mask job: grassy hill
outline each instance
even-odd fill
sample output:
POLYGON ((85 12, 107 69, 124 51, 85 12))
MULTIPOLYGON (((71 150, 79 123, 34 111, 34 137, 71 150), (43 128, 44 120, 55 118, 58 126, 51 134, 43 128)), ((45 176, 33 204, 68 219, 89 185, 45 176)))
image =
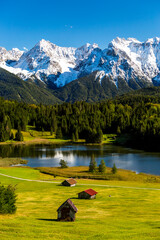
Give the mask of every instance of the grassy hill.
MULTIPOLYGON (((40 240, 49 239, 59 240, 81 239, 85 240, 92 239, 97 240, 108 239, 117 240, 119 239, 148 240, 152 239, 159 240, 160 232, 160 193, 155 189, 160 188, 159 183, 146 183, 115 181, 79 180, 77 186, 71 188, 59 186, 62 179, 57 178, 55 184, 40 182, 31 182, 13 179, 4 176, 0 176, 0 180, 2 184, 17 184, 17 212, 13 215, 0 215, 0 224, 1 222, 0 234, 2 240, 14 240, 18 239, 27 240, 31 240, 36 239, 40 240), (67 198, 71 199, 78 209, 75 222, 57 222, 57 209, 67 198), (92 188, 98 192, 97 199, 93 200, 89 200, 77 199, 77 193, 87 188, 92 188)), ((41 174, 39 171, 27 168, 0 168, 0 173, 6 174, 27 179, 41 179, 52 180, 50 176, 41 174)))

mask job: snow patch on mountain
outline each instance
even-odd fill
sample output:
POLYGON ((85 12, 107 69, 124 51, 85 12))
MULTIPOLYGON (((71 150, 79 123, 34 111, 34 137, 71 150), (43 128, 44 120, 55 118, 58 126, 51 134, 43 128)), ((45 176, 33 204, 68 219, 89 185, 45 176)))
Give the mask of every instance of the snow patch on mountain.
POLYGON ((97 72, 97 73, 95 77, 95 79, 99 81, 100 83, 100 85, 103 78, 104 78, 106 74, 105 75, 105 71, 101 71, 97 72))

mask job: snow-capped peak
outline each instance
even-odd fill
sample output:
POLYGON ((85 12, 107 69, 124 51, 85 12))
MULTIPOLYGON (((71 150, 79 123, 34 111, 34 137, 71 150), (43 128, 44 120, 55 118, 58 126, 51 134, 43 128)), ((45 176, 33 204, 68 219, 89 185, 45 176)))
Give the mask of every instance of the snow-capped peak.
POLYGON ((144 42, 141 42, 134 38, 130 38, 126 39, 117 37, 109 43, 108 48, 102 51, 96 43, 91 44, 87 43, 79 48, 67 47, 61 47, 43 39, 36 44, 31 50, 23 52, 16 48, 8 51, 4 48, 0 47, 0 60, 1 64, 0 67, 6 68, 7 70, 19 75, 23 79, 33 78, 33 79, 37 78, 44 82, 51 81, 59 87, 64 85, 80 77, 91 73, 95 71, 98 73, 96 75, 101 83, 104 79, 103 75, 113 80, 111 81, 117 83, 119 77, 123 79, 127 82, 131 79, 142 79, 151 83, 154 81, 159 81, 160 77, 160 38, 157 37, 149 39, 144 42))
POLYGON ((52 48, 56 46, 55 44, 51 43, 51 42, 44 39, 43 39, 37 43, 34 47, 35 49, 36 47, 40 49, 40 51, 47 51, 51 49, 49 48, 52 48))
POLYGON ((98 44, 93 43, 95 44, 86 43, 86 44, 76 49, 75 56, 77 59, 77 61, 81 61, 88 58, 88 57, 94 49, 99 48, 98 44))
POLYGON ((143 43, 148 44, 159 44, 160 42, 160 38, 156 37, 154 38, 150 38, 148 39, 143 43))
POLYGON ((124 48, 124 51, 126 47, 128 47, 133 46, 139 44, 137 45, 141 45, 142 43, 134 38, 127 38, 129 39, 121 38, 117 37, 116 39, 112 40, 110 44, 109 43, 109 47, 113 48, 112 47, 123 50, 124 48))
POLYGON ((99 48, 98 44, 94 43, 93 44, 87 43, 86 44, 81 46, 82 47, 80 47, 76 49, 87 53, 88 52, 91 50, 96 49, 94 48, 99 48))
POLYGON ((24 51, 20 51, 18 48, 14 48, 8 51, 3 47, 0 47, 0 62, 4 62, 8 60, 16 61, 20 60, 19 59, 22 55, 24 51))

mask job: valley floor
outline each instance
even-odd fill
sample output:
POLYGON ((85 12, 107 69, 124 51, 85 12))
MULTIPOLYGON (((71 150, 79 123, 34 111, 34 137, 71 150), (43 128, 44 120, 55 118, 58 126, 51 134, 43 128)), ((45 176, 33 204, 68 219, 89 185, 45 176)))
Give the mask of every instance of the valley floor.
POLYGON ((0 215, 0 232, 1 240, 11 240, 20 239, 25 240, 32 239, 36 239, 40 240, 45 239, 65 240, 76 239, 118 239, 132 239, 136 240, 160 239, 160 183, 136 182, 134 181, 100 180, 78 179, 77 185, 71 188, 61 186, 60 184, 64 177, 60 176, 55 178, 50 175, 41 173, 39 170, 23 167, 24 168, 16 167, 0 167, 0 173, 8 176, 0 175, 0 182, 6 185, 11 184, 16 185, 17 191, 17 212, 12 215, 0 215), (67 198, 71 199, 78 209, 75 222, 57 222, 57 209, 67 198), (96 200, 83 200, 77 198, 77 193, 88 188, 92 188, 98 192, 96 200), (17 177, 22 179, 13 179, 7 176, 17 177), (24 181, 23 179, 36 180, 37 181, 24 181), (39 180, 47 182, 38 182, 39 180), (51 182, 57 182, 52 185, 51 182))

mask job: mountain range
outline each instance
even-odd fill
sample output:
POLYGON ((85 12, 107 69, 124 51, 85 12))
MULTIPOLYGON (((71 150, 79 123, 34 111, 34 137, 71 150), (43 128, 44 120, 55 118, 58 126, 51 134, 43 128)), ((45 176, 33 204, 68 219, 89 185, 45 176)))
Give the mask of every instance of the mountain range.
POLYGON ((78 48, 66 47, 60 47, 50 42, 43 39, 34 46, 31 50, 25 51, 21 51, 17 48, 7 51, 4 47, 0 47, 0 66, 1 70, 0 75, 0 85, 1 83, 1 75, 3 75, 3 84, 7 89, 8 79, 5 83, 4 75, 11 78, 10 85, 11 88, 11 82, 14 82, 16 76, 17 81, 23 81, 22 85, 28 86, 33 86, 41 91, 46 92, 51 98, 51 94, 54 98, 54 101, 69 101, 73 102, 79 100, 92 101, 96 101, 111 97, 134 90, 146 87, 156 86, 160 86, 160 38, 153 38, 149 39, 144 42, 141 42, 133 38, 126 39, 118 37, 108 44, 108 47, 103 50, 96 44, 90 44, 88 43, 83 46, 78 48), (7 76, 7 72, 12 73, 7 76))

